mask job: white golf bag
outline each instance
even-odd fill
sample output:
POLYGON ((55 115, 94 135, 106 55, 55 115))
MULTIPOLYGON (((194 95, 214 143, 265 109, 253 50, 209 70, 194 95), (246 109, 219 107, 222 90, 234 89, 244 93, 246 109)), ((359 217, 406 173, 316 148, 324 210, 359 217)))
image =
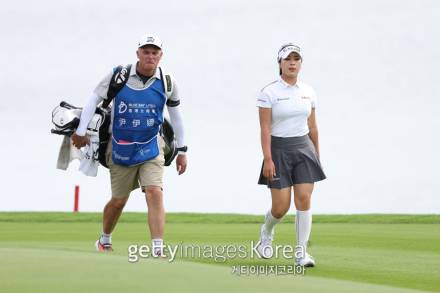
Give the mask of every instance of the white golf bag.
MULTIPOLYGON (((64 101, 62 101, 52 112, 52 122, 55 127, 50 132, 59 135, 71 136, 76 130, 79 124, 82 108, 76 107, 64 101)), ((97 107, 94 115, 87 127, 87 132, 90 134, 99 136, 98 159, 99 161, 104 167, 108 168, 105 158, 105 152, 110 139, 109 129, 111 117, 109 110, 99 107, 97 107)), ((173 129, 169 121, 165 118, 160 130, 160 133, 165 142, 165 149, 164 153, 165 157, 165 166, 169 166, 172 162, 177 154, 177 148, 173 129)))

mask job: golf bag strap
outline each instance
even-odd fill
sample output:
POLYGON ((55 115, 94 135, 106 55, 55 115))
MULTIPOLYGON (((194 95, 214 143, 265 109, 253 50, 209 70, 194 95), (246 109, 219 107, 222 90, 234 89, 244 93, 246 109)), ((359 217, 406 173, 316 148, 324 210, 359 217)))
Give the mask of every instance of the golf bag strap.
MULTIPOLYGON (((127 83, 132 65, 129 64, 125 66, 121 65, 116 67, 112 76, 107 94, 107 99, 103 101, 102 107, 106 109, 118 93, 125 85, 127 83)), ((161 67, 159 67, 160 76, 162 81, 164 85, 165 93, 168 99, 171 95, 173 88, 171 77, 168 73, 164 75, 161 67)))
POLYGON ((162 69, 163 68, 159 67, 160 77, 163 83, 164 89, 165 89, 165 93, 167 98, 167 102, 169 101, 168 99, 170 98, 173 90, 173 86, 171 78, 172 77, 168 74, 164 74, 162 69))
POLYGON ((125 65, 127 66, 120 65, 116 67, 110 81, 109 88, 107 94, 107 99, 104 100, 102 104, 102 108, 107 108, 112 101, 122 88, 124 87, 128 80, 132 64, 125 65))

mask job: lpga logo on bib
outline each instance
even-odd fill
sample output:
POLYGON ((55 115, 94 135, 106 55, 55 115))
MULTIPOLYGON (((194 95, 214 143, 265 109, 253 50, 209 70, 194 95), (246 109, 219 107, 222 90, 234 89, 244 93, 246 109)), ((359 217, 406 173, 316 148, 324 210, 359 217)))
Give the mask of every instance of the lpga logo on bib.
POLYGON ((125 113, 128 107, 127 108, 127 104, 125 104, 122 100, 118 106, 118 110, 120 114, 125 113))

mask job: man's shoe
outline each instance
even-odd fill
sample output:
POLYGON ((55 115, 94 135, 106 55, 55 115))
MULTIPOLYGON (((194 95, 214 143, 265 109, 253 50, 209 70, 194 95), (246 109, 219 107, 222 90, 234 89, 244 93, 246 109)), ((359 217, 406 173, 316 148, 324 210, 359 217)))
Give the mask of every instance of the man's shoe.
POLYGON ((262 258, 268 259, 272 257, 273 255, 272 240, 273 242, 273 233, 267 233, 264 223, 261 227, 260 232, 260 238, 259 242, 260 242, 257 248, 257 250, 259 254, 262 258))
POLYGON ((305 253, 305 256, 301 258, 297 258, 295 262, 296 265, 307 267, 314 267, 315 265, 315 261, 313 257, 307 253, 305 253))
POLYGON ((95 247, 97 251, 102 252, 111 252, 113 251, 111 243, 107 243, 103 244, 99 242, 101 241, 98 239, 95 243, 95 247))

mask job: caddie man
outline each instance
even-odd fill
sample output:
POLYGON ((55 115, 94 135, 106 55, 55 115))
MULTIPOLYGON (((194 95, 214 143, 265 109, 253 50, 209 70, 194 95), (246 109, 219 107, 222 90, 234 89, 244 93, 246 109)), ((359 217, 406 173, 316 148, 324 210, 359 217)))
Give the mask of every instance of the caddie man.
POLYGON ((145 194, 148 210, 148 221, 154 256, 163 256, 163 239, 165 220, 165 212, 163 202, 163 189, 164 151, 165 143, 160 134, 160 127, 164 120, 164 110, 166 104, 174 131, 178 153, 176 160, 176 167, 179 175, 185 172, 187 165, 186 153, 187 149, 184 143, 184 129, 179 108, 180 98, 177 85, 173 77, 167 74, 158 66, 163 54, 163 43, 157 36, 147 34, 139 40, 137 48, 137 62, 131 66, 114 68, 97 86, 83 109, 77 130, 71 137, 74 145, 79 148, 85 146, 88 142, 86 131, 98 105, 102 102, 106 105, 113 100, 113 104, 111 112, 110 139, 106 151, 106 162, 110 171, 111 190, 112 195, 103 212, 103 227, 102 234, 95 244, 97 251, 112 251, 112 241, 111 236, 131 192, 140 187, 145 194))

